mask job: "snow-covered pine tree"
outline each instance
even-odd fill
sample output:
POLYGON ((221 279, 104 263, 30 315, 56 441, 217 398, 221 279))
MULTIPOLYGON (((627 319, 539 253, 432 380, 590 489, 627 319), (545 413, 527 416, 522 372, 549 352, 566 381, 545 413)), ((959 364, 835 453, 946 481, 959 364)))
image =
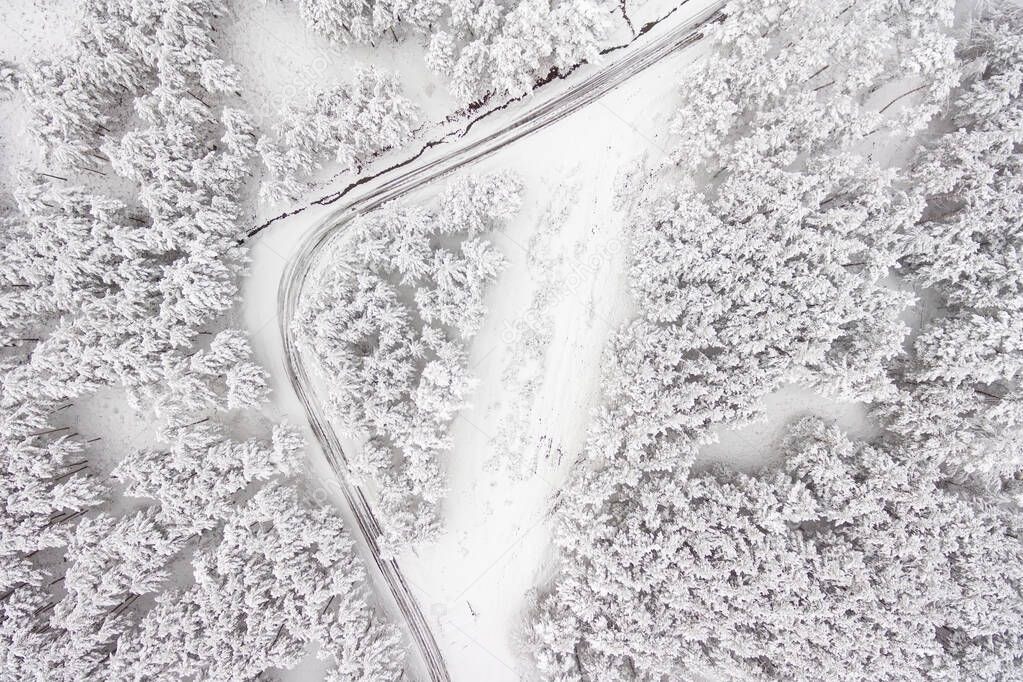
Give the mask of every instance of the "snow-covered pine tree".
MULTIPOLYGON (((801 381, 852 399, 891 395, 892 389, 884 363, 899 353, 906 328, 898 317, 912 298, 887 287, 884 279, 901 253, 898 235, 918 218, 923 203, 901 189, 901 177, 854 152, 845 141, 855 127, 877 127, 878 116, 865 107, 842 119, 832 111, 846 95, 828 95, 826 89, 807 100, 801 82, 814 72, 782 82, 783 90, 765 74, 772 69, 807 68, 805 55, 835 50, 833 34, 847 22, 841 7, 806 9, 818 21, 827 16, 834 31, 803 23, 801 4, 796 0, 781 14, 739 4, 735 16, 714 31, 722 51, 700 68, 692 92, 679 116, 680 152, 675 158, 703 184, 675 180, 672 170, 637 203, 631 219, 632 252, 630 282, 644 319, 627 326, 614 338, 605 376, 608 404, 599 417, 614 449, 597 453, 598 457, 660 457, 646 449, 652 438, 667 431, 698 442, 707 438, 707 427, 718 422, 740 423, 757 416, 759 399, 786 381, 801 381), (764 137, 761 127, 741 128, 737 122, 703 131, 694 129, 713 107, 746 112, 734 122, 760 117, 782 126, 792 107, 803 107, 807 118, 827 122, 831 132, 799 136, 787 127, 764 137), (704 143, 712 145, 723 172, 700 179, 704 143), (745 87, 720 87, 719 71, 730 74, 745 87), (824 139, 840 146, 825 149, 824 139)), ((931 23, 913 22, 891 50, 912 50, 919 30, 930 30, 931 42, 942 42, 944 12, 935 6, 931 23)), ((865 42, 858 53, 843 43, 844 69, 873 63, 876 46, 865 42)), ((855 27, 864 31, 874 23, 903 21, 873 8, 855 27)), ((944 72, 949 65, 938 61, 933 70, 944 72)))
POLYGON ((905 179, 862 156, 856 145, 872 134, 902 140, 932 116, 959 76, 947 30, 950 2, 931 2, 908 7, 879 2, 852 9, 842 3, 732 3, 730 20, 713 30, 722 51, 700 68, 675 127, 683 142, 674 160, 693 181, 664 183, 638 203, 632 279, 643 317, 622 331, 608 355, 607 404, 591 428, 588 451, 595 470, 578 471, 562 498, 557 537, 563 571, 540 601, 531 629, 544 679, 602 679, 606 670, 626 679, 656 679, 687 674, 755 679, 793 678, 813 669, 836 679, 859 676, 994 679, 1019 665, 1023 640, 1018 565, 1020 516, 1006 494, 1019 493, 1011 484, 993 494, 947 475, 941 464, 950 448, 995 457, 1016 447, 1002 428, 1020 422, 1006 386, 969 385, 955 394, 934 385, 950 371, 988 378, 1012 370, 1012 341, 996 314, 983 329, 939 336, 954 356, 923 335, 915 347, 933 360, 930 395, 907 392, 903 374, 888 375, 905 331, 896 318, 908 300, 884 286, 888 271, 908 263, 905 239, 934 209, 905 179), (857 444, 814 421, 795 427, 783 469, 748 475, 722 470, 690 472, 696 445, 711 438, 709 427, 754 416, 758 400, 784 377, 836 390, 849 397, 886 399, 883 439, 857 444))
POLYGON ((111 132, 128 114, 124 106, 151 89, 158 81, 168 82, 174 71, 158 64, 169 45, 174 45, 179 64, 196 57, 205 61, 213 54, 212 21, 227 10, 222 0, 173 0, 167 3, 148 0, 87 0, 79 10, 81 19, 69 49, 52 60, 41 60, 31 68, 19 84, 28 101, 31 117, 29 129, 46 153, 47 159, 63 166, 89 169, 106 161, 99 149, 111 132))
POLYGON ((906 180, 897 170, 883 168, 854 145, 872 133, 904 140, 949 92, 958 72, 948 31, 952 3, 935 0, 910 9, 874 1, 852 13, 843 2, 814 3, 788 0, 778 5, 734 3, 725 22, 708 30, 718 51, 696 70, 673 128, 679 139, 673 159, 687 176, 679 180, 676 165, 662 170, 632 210, 630 283, 646 322, 628 325, 614 341, 617 351, 609 355, 609 407, 603 418, 619 425, 642 453, 650 437, 669 430, 700 440, 711 423, 746 421, 757 414, 759 399, 785 381, 799 381, 851 399, 876 399, 893 393, 884 365, 901 352, 907 328, 898 317, 913 299, 887 286, 886 279, 905 249, 902 237, 922 214, 923 200, 905 190, 906 180), (876 90, 899 86, 921 100, 909 119, 874 96, 876 90), (826 72, 836 82, 817 85, 826 72), (920 79, 927 87, 912 91, 920 79))
POLYGON ((940 108, 960 76, 950 29, 955 3, 950 0, 926 0, 910 8, 883 0, 870 0, 852 7, 840 1, 785 0, 771 4, 740 2, 730 4, 727 21, 707 28, 707 35, 716 51, 714 57, 686 76, 688 82, 700 84, 684 99, 672 127, 679 140, 673 155, 686 169, 716 176, 743 172, 742 158, 754 155, 775 160, 782 169, 805 153, 843 151, 869 135, 894 135, 896 139, 924 127, 940 108))
POLYGON ((89 472, 82 442, 65 427, 53 427, 58 405, 36 401, 0 405, 0 507, 3 523, 0 527, 0 594, 8 594, 22 585, 39 586, 47 573, 29 559, 42 551, 63 546, 67 541, 77 519, 103 499, 107 490, 89 472))
POLYGON ((303 445, 301 436, 285 426, 275 426, 270 442, 257 440, 237 441, 227 435, 224 428, 214 422, 205 421, 198 424, 187 424, 169 427, 163 437, 171 443, 167 450, 143 450, 130 454, 118 464, 113 475, 126 485, 125 494, 134 497, 146 497, 159 502, 159 520, 165 526, 176 529, 184 535, 200 534, 213 529, 232 517, 234 511, 253 482, 288 476, 296 472, 299 464, 298 453, 303 445))
POLYGON ((67 328, 86 310, 104 306, 130 290, 139 288, 159 272, 150 251, 155 246, 144 226, 134 222, 123 203, 78 187, 63 187, 41 176, 24 175, 16 194, 20 216, 8 220, 2 235, 5 257, 0 270, 0 294, 3 299, 2 321, 8 337, 8 354, 20 354, 28 365, 4 375, 5 394, 9 397, 47 395, 59 401, 111 376, 91 371, 87 362, 62 378, 68 390, 40 392, 27 381, 30 376, 41 382, 49 369, 61 367, 59 341, 46 338, 54 329, 67 328), (31 347, 31 358, 23 352, 31 347))
MULTIPOLYGON (((293 471, 298 437, 279 429, 270 443, 212 436, 211 408, 248 408, 264 401, 265 375, 251 361, 248 345, 237 331, 220 331, 219 316, 234 303, 237 275, 244 260, 239 199, 256 139, 249 116, 224 104, 237 89, 235 69, 215 56, 212 22, 224 7, 215 0, 90 0, 84 4, 84 26, 69 56, 33 68, 19 83, 33 111, 33 129, 49 147, 47 159, 87 169, 85 164, 110 160, 113 171, 136 185, 137 195, 124 204, 93 190, 28 178, 18 196, 21 215, 0 223, 6 258, 0 272, 3 383, 0 404, 3 525, 0 529, 0 664, 12 679, 138 679, 142 672, 111 667, 148 601, 137 597, 157 589, 179 547, 235 522, 234 503, 254 492, 249 484, 293 471), (170 441, 166 452, 134 454, 120 470, 135 491, 161 503, 132 514, 83 517, 108 495, 90 476, 81 438, 60 427, 56 414, 101 386, 126 387, 146 410, 157 405, 165 424, 158 437, 170 441), (123 106, 134 102, 137 118, 129 120, 123 106), (196 347, 209 334, 209 346, 196 347)), ((394 638, 368 621, 373 616, 360 592, 362 578, 347 548, 333 601, 342 615, 324 609, 319 626, 340 653, 338 670, 366 670, 369 678, 391 679, 400 668, 394 638)), ((293 493, 281 488, 280 532, 324 518, 320 531, 333 533, 323 552, 312 543, 294 545, 294 552, 319 551, 312 563, 349 544, 338 541, 339 522, 326 511, 297 512, 293 493)), ((285 583, 278 570, 263 573, 262 589, 273 591, 285 583)), ((252 601, 235 604, 239 619, 259 611, 252 601)), ((226 639, 237 634, 229 628, 218 633, 226 639)))
POLYGON ((392 28, 395 24, 389 21, 383 21, 388 13, 375 9, 379 5, 382 9, 388 6, 386 2, 372 3, 361 0, 297 0, 299 11, 302 17, 309 26, 333 41, 345 44, 350 42, 363 43, 372 43, 384 31, 392 28))
POLYGON ((56 642, 50 652, 59 668, 51 672, 52 676, 67 679, 85 679, 100 677, 120 637, 130 630, 136 621, 135 613, 128 608, 141 597, 158 591, 169 576, 167 566, 184 545, 185 538, 175 529, 169 529, 161 523, 153 510, 146 510, 116 519, 106 514, 84 519, 77 527, 65 554, 68 565, 62 585, 67 594, 55 604, 48 624, 55 632, 56 642))
POLYGON ((253 361, 251 347, 245 335, 238 330, 228 329, 213 335, 207 347, 198 349, 189 354, 164 353, 159 381, 143 386, 138 394, 129 396, 137 407, 151 407, 158 417, 176 422, 195 419, 214 410, 233 410, 257 407, 265 401, 269 391, 266 381, 266 372, 253 361))
MULTIPOLYGON (((131 388, 157 379, 167 351, 189 347, 196 334, 233 303, 241 252, 237 245, 239 208, 236 202, 256 140, 247 116, 226 107, 217 116, 202 99, 232 89, 231 69, 213 55, 210 22, 219 10, 218 3, 182 0, 169 4, 137 3, 128 8, 118 2, 89 4, 87 24, 102 14, 117 26, 110 41, 79 41, 79 62, 125 62, 124 68, 143 62, 147 75, 141 81, 154 92, 136 100, 143 127, 116 141, 108 128, 103 150, 117 173, 138 183, 143 213, 85 189, 57 188, 53 181, 27 178, 19 194, 19 207, 26 219, 10 235, 12 257, 9 298, 28 303, 28 309, 52 315, 69 312, 35 345, 30 362, 4 379, 11 395, 42 395, 60 401, 55 383, 77 394, 105 383, 121 383, 131 388), (118 52, 130 43, 129 56, 118 52)), ((65 86, 87 88, 67 81, 65 86)))
POLYGON ((480 330, 486 310, 483 301, 484 291, 496 278, 505 265, 505 258, 487 241, 476 238, 468 238, 462 242, 457 252, 441 248, 435 251, 429 269, 428 283, 416 290, 416 303, 421 317, 426 323, 447 326, 456 330, 464 338, 471 338, 480 330))
POLYGON ((480 60, 468 48, 462 52, 452 70, 454 76, 453 89, 456 96, 465 101, 479 98, 493 92, 518 96, 531 92, 536 81, 553 69, 564 69, 576 64, 597 59, 599 42, 606 32, 609 24, 609 5, 587 0, 573 0, 566 2, 553 2, 549 0, 522 0, 502 13, 497 3, 483 3, 480 9, 487 7, 495 10, 487 26, 480 26, 477 33, 483 37, 470 45, 482 40, 483 52, 477 53, 485 58, 480 60))

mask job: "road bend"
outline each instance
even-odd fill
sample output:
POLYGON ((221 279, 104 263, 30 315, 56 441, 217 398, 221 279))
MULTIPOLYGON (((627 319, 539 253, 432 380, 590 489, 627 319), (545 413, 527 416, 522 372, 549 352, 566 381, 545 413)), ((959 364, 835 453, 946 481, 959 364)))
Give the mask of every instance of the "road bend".
POLYGON ((305 238, 285 267, 278 291, 278 317, 287 374, 322 450, 339 483, 344 500, 356 522, 358 532, 375 568, 383 579, 413 641, 422 664, 431 682, 450 682, 450 676, 442 654, 430 626, 396 559, 382 557, 379 541, 382 528, 362 487, 352 484, 347 475, 348 459, 297 343, 293 322, 299 301, 313 271, 317 255, 344 234, 352 218, 387 203, 493 153, 530 134, 550 126, 591 103, 634 76, 672 54, 701 40, 705 26, 722 18, 721 9, 725 3, 719 1, 696 16, 672 22, 674 10, 655 26, 649 25, 629 45, 607 50, 606 65, 543 102, 537 96, 523 101, 529 105, 498 129, 486 133, 467 125, 461 135, 391 168, 368 181, 328 196, 314 203, 338 205, 305 238))

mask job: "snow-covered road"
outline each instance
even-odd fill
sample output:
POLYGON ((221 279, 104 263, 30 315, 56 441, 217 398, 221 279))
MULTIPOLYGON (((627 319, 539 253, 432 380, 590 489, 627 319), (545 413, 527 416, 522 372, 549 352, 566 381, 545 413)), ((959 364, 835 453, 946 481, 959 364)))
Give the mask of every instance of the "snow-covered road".
MULTIPOLYGON (((603 66, 545 98, 543 86, 530 97, 510 121, 491 114, 508 107, 504 105, 491 108, 454 131, 423 145, 418 153, 295 210, 272 219, 253 229, 254 236, 275 222, 309 209, 319 213, 316 224, 288 255, 278 287, 277 316, 284 369, 326 459, 337 478, 337 486, 359 531, 359 538, 417 646, 422 665, 416 665, 434 682, 451 679, 441 651, 421 608, 396 560, 382 557, 377 541, 381 529, 364 491, 350 484, 345 474, 346 456, 342 441, 326 413, 314 379, 300 353, 291 324, 304 287, 322 249, 344 234, 346 226, 353 217, 400 197, 554 123, 593 102, 617 86, 671 54, 702 39, 702 27, 721 18, 720 9, 724 2, 704 3, 687 16, 682 7, 690 4, 687 0, 662 18, 644 26, 630 43, 608 49, 603 66)), ((549 83, 565 79, 571 74, 558 74, 549 83)))

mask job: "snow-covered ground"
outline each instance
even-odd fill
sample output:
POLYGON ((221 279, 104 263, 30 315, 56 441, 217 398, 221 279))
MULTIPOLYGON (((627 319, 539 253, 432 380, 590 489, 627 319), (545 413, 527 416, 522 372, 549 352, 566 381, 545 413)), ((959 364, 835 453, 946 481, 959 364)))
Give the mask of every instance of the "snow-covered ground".
POLYGON ((623 275, 622 215, 614 210, 614 192, 620 172, 642 152, 644 139, 626 121, 653 104, 630 87, 485 161, 477 170, 507 168, 517 171, 526 183, 522 213, 495 240, 509 260, 509 267, 491 290, 488 321, 471 346, 470 364, 479 381, 470 409, 462 413, 453 427, 455 446, 446 464, 450 490, 444 510, 445 533, 440 542, 402 557, 401 563, 422 604, 434 621, 454 680, 518 679, 520 654, 514 650, 514 636, 524 610, 528 593, 546 569, 551 508, 567 471, 582 449, 590 411, 599 403, 599 363, 607 337, 631 312, 623 275), (502 436, 523 443, 513 467, 495 467, 502 436), (536 297, 546 297, 541 315, 529 313, 536 297))

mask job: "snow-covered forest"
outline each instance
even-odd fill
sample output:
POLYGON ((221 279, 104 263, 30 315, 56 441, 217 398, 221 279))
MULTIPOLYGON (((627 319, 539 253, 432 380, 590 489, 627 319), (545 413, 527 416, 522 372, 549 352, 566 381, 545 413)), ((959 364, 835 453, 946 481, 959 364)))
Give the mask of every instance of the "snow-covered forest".
POLYGON ((464 345, 478 332, 485 314, 484 293, 503 269, 504 257, 486 236, 516 211, 520 201, 518 180, 506 173, 468 178, 445 189, 435 210, 390 204, 357 219, 349 228, 351 234, 327 255, 328 266, 304 298, 294 326, 306 351, 315 359, 329 389, 329 405, 345 428, 361 441, 349 464, 353 481, 376 485, 385 546, 392 552, 406 544, 433 540, 440 522, 438 508, 445 489, 439 460, 450 447, 449 425, 466 403, 473 382, 464 345))
POLYGON ((18 0, 0 13, 0 606, 0 680, 746 680, 1015 680, 1023 669, 1023 13, 1013 0, 692 0, 373 0, 62 0, 51 7, 18 0), (759 443, 758 465, 744 470, 706 456, 721 435, 777 418, 769 399, 790 388, 863 411, 868 426, 854 434, 813 408, 779 425, 780 441, 759 443), (579 96, 624 69, 644 100, 579 96), (253 82, 304 80, 275 106, 253 82), (264 60, 304 59, 314 75, 266 71, 264 60), (606 203, 583 186, 606 171, 616 195, 606 203), (550 158, 575 166, 569 183, 548 186, 550 158), (287 309, 288 278, 305 269, 293 317, 287 309), (341 436, 343 467, 336 466, 322 423, 341 436), (299 386, 291 362, 307 363, 316 386, 299 386), (597 247, 609 233, 627 254, 617 273, 617 250, 597 247), (473 555, 472 538, 489 535, 486 557, 473 555), (588 347, 603 349, 597 371, 585 362, 588 347), (466 485, 467 460, 488 476, 466 485), (486 610, 513 603, 497 627, 486 610), (538 526, 540 551, 519 551, 538 526), (611 129, 583 117, 604 109, 611 129), (591 386, 587 400, 558 399, 591 386))
POLYGON ((384 40, 400 41, 400 35, 422 36, 429 44, 424 58, 429 68, 446 78, 454 95, 465 104, 503 94, 523 95, 531 90, 537 78, 548 75, 551 70, 565 69, 583 61, 597 58, 601 39, 607 34, 610 13, 615 7, 606 0, 522 0, 515 2, 448 0, 418 0, 410 2, 376 2, 325 0, 298 0, 299 11, 312 28, 336 42, 374 43, 384 40))
POLYGON ((267 400, 266 373, 253 362, 247 337, 224 318, 237 296, 237 278, 245 261, 242 191, 250 177, 259 133, 236 100, 234 67, 216 54, 214 35, 225 8, 216 2, 83 2, 81 25, 63 56, 35 61, 8 78, 30 114, 27 129, 40 148, 38 163, 22 169, 3 226, 3 387, 0 409, 3 427, 2 662, 5 679, 240 679, 295 665, 313 645, 335 664, 334 676, 396 679, 403 669, 398 634, 366 603, 363 571, 338 513, 310 502, 297 479, 303 439, 286 424, 252 423, 245 438, 244 419, 267 400), (152 434, 153 448, 106 454, 103 435, 68 426, 67 414, 110 387, 122 391, 152 434))
POLYGON ((1023 327, 1016 319, 1023 269, 1015 255, 1021 244, 1020 114, 1023 108, 1023 14, 1007 8, 989 10, 957 44, 952 31, 953 2, 918 3, 910 13, 894 3, 787 2, 780 8, 744 4, 715 35, 715 55, 699 68, 673 126, 677 152, 633 208, 630 284, 643 314, 617 335, 605 364, 606 404, 592 426, 586 467, 572 481, 558 531, 561 573, 539 601, 529 632, 541 674, 556 679, 604 679, 608 669, 643 679, 673 678, 682 671, 732 679, 1008 679, 1023 664, 1023 616, 1019 495, 1021 416, 1018 393, 1023 327), (784 464, 747 474, 721 467, 693 468, 695 453, 717 424, 753 420, 765 396, 788 381, 871 404, 882 433, 869 442, 855 440, 814 417, 793 424, 783 444, 784 464), (873 136, 901 149, 918 140, 905 163, 863 153, 873 136), (919 329, 909 330, 902 315, 926 296, 934 301, 919 329))

